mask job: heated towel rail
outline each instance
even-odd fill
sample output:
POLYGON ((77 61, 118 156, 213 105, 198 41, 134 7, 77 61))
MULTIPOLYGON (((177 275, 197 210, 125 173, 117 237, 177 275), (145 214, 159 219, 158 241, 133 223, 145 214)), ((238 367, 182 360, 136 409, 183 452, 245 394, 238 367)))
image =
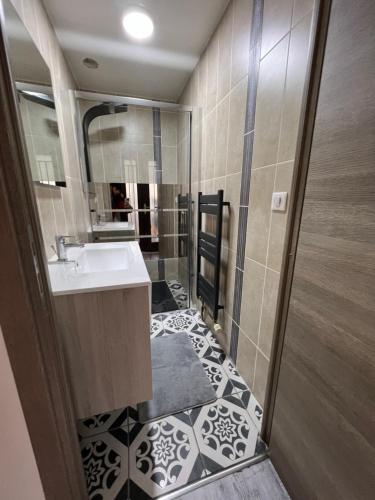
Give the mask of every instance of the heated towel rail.
POLYGON ((219 190, 216 195, 203 195, 200 191, 198 194, 198 215, 197 238, 197 286, 196 290, 197 296, 202 302, 202 313, 204 307, 208 307, 215 322, 217 321, 219 310, 224 308, 219 303, 220 277, 221 251, 222 229, 223 206, 229 206, 229 202, 223 202, 224 193, 223 190, 219 190), (202 218, 203 214, 207 214, 216 218, 214 234, 202 230, 202 218), (202 257, 213 265, 213 277, 212 281, 208 279, 201 274, 201 261, 202 257))

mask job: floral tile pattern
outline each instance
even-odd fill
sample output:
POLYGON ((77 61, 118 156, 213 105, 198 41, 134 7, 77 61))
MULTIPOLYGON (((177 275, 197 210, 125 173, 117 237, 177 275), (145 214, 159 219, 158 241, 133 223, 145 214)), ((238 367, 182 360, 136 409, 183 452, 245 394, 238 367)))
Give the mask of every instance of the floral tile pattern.
POLYGON ((190 417, 206 469, 211 473, 233 465, 254 455, 257 444, 258 431, 248 413, 238 398, 228 397, 218 400, 214 403, 192 410, 190 417))
POLYGON ((265 445, 259 436, 263 411, 231 360, 224 352, 213 334, 202 321, 199 312, 194 309, 183 309, 169 313, 152 314, 151 338, 177 333, 188 336, 219 398, 213 403, 179 413, 145 424, 139 423, 137 407, 133 406, 78 421, 82 456, 90 500, 139 500, 156 498, 189 483, 247 459, 265 450, 265 445))
POLYGON ((170 331, 175 333, 182 332, 187 332, 193 328, 197 324, 194 318, 184 313, 178 313, 176 314, 171 314, 168 318, 163 321, 164 328, 170 331))
POLYGON ((129 474, 131 478, 130 489, 130 498, 154 498, 202 477, 203 471, 203 465, 193 429, 190 423, 189 414, 181 413, 146 424, 136 424, 130 429, 129 462, 129 474), (144 491, 144 496, 140 496, 140 490, 144 491), (136 489, 137 496, 133 493, 136 489))
POLYGON ((86 439, 81 442, 81 452, 84 470, 87 483, 88 492, 90 500, 111 500, 127 498, 128 486, 128 433, 123 429, 116 429, 116 430, 103 433, 86 439))

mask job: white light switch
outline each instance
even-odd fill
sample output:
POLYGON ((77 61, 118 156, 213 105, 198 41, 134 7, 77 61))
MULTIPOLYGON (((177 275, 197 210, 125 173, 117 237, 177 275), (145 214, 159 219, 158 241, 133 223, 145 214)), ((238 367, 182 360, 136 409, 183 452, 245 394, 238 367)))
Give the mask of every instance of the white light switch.
POLYGON ((272 195, 272 203, 271 207, 273 211, 285 211, 286 209, 288 192, 274 192, 272 195))

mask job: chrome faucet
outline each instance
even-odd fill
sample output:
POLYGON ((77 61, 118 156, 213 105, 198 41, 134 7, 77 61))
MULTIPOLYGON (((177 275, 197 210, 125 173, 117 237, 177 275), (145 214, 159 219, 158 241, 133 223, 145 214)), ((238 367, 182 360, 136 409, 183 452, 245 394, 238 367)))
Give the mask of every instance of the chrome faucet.
POLYGON ((68 260, 67 255, 67 251, 65 250, 69 247, 84 247, 84 244, 77 242, 67 242, 67 239, 72 238, 73 238, 73 236, 65 235, 58 235, 55 237, 56 245, 56 251, 58 259, 58 261, 62 261, 64 262, 68 260))

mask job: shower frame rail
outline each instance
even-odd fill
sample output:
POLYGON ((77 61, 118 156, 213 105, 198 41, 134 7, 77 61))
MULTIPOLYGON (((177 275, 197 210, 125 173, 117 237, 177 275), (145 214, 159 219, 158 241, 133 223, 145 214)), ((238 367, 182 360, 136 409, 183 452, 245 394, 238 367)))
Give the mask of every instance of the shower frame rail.
POLYGON ((198 194, 198 213, 197 236, 197 285, 196 292, 197 296, 202 302, 202 313, 204 306, 208 306, 211 311, 213 319, 216 323, 218 316, 218 312, 225 307, 219 304, 220 276, 222 230, 222 218, 224 206, 230 206, 230 202, 224 202, 224 191, 219 189, 216 195, 203 195, 201 191, 198 194), (216 216, 215 235, 202 230, 202 214, 216 216), (214 266, 214 274, 213 283, 207 280, 201 273, 201 259, 204 258, 214 266))

